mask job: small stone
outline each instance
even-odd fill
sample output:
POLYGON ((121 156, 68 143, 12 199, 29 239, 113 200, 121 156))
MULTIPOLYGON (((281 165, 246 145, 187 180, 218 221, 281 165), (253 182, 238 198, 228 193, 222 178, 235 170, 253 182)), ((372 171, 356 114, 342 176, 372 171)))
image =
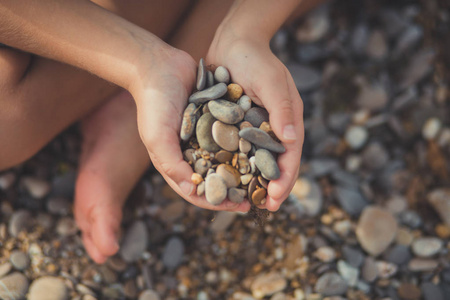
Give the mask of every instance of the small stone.
POLYGON ((205 63, 203 58, 201 58, 199 62, 199 64, 197 74, 197 80, 196 87, 199 91, 204 89, 206 84, 206 78, 207 80, 206 73, 207 69, 206 71, 205 63))
POLYGON ((221 211, 219 212, 218 212, 214 219, 215 220, 211 223, 211 227, 210 227, 212 232, 222 232, 226 230, 233 222, 236 218, 237 217, 237 213, 235 212, 221 211))
POLYGON ((200 118, 197 123, 196 130, 196 134, 198 142, 201 148, 206 150, 210 152, 215 152, 220 150, 220 147, 216 143, 213 138, 212 133, 212 128, 213 124, 216 120, 211 113, 204 113, 200 118))
POLYGON ((191 148, 186 150, 183 153, 183 159, 187 162, 192 166, 195 162, 197 159, 196 155, 195 154, 195 150, 191 148))
POLYGON ((340 205, 346 212, 352 216, 358 216, 368 204, 367 200, 365 198, 360 191, 350 188, 339 186, 335 188, 335 194, 338 201, 340 205))
POLYGON ((256 189, 258 181, 256 177, 253 177, 248 185, 248 194, 247 194, 249 198, 250 201, 252 201, 252 196, 254 192, 256 189))
POLYGON ((252 194, 252 201, 256 206, 260 205, 264 205, 266 203, 266 199, 265 198, 267 193, 266 189, 262 188, 258 188, 260 189, 256 189, 252 194))
POLYGON ((433 68, 433 62, 435 55, 435 51, 428 48, 417 52, 413 55, 409 57, 409 61, 405 63, 406 68, 403 68, 401 74, 402 79, 399 84, 399 88, 402 90, 408 87, 412 86, 417 83, 432 72, 433 68))
POLYGON ((310 91, 315 89, 321 85, 322 80, 322 76, 319 71, 310 67, 293 63, 287 65, 288 70, 292 76, 296 86, 298 90, 302 93, 310 91))
POLYGON ((264 149, 260 149, 256 151, 255 156, 255 163, 258 169, 260 170, 263 177, 269 180, 275 180, 279 178, 280 176, 280 171, 279 169, 276 161, 272 154, 268 151, 264 149))
POLYGON ((416 211, 410 210, 405 210, 399 214, 399 221, 403 224, 413 229, 418 228, 422 225, 422 220, 420 216, 416 211))
POLYGON ((259 128, 263 122, 269 122, 269 116, 268 112, 264 108, 258 107, 254 107, 252 108, 251 108, 245 113, 244 120, 248 122, 254 127, 259 128))
POLYGON ((285 147, 279 143, 274 140, 269 134, 258 128, 245 128, 239 131, 239 136, 252 143, 259 147, 263 148, 276 153, 285 153, 285 147))
POLYGON ((432 259, 414 258, 413 257, 408 264, 408 269, 413 272, 426 272, 435 270, 438 266, 438 261, 432 259))
POLYGON ((0 265, 0 279, 9 273, 12 269, 12 264, 10 262, 6 262, 0 265))
POLYGON ((244 174, 246 175, 242 175, 241 178, 241 184, 244 185, 248 185, 250 181, 253 177, 253 174, 244 174))
POLYGON ((307 215, 312 217, 317 216, 320 212, 322 207, 323 201, 322 191, 321 191, 320 187, 316 182, 305 177, 302 177, 297 179, 291 193, 294 197, 297 203, 300 205, 307 215))
POLYGON ((406 300, 419 300, 421 296, 421 292, 419 288, 415 285, 410 283, 402 283, 399 287, 397 291, 400 298, 406 300))
POLYGON ((357 249, 351 247, 347 245, 344 245, 341 250, 342 251, 342 255, 343 257, 349 265, 353 267, 358 268, 363 264, 365 257, 363 253, 357 249))
POLYGON ((230 81, 230 75, 227 69, 228 68, 222 67, 224 66, 220 66, 218 67, 217 67, 214 73, 214 78, 217 82, 222 83, 228 84, 230 81))
POLYGON ((205 181, 202 181, 197 187, 197 196, 201 197, 202 196, 204 195, 205 191, 205 181))
POLYGON ((425 140, 433 140, 437 137, 440 130, 442 126, 442 122, 437 118, 429 118, 425 123, 422 129, 422 134, 425 140))
POLYGON ((383 86, 377 85, 372 85, 364 84, 360 90, 357 99, 357 103, 360 108, 365 109, 372 111, 377 111, 385 107, 388 102, 388 96, 386 90, 383 86))
POLYGON ((191 177, 191 181, 196 185, 199 185, 202 181, 203 183, 203 179, 202 175, 201 175, 197 173, 193 173, 191 177))
POLYGON ((64 237, 74 235, 78 232, 78 228, 76 224, 74 219, 70 217, 64 217, 59 220, 56 226, 56 231, 60 236, 64 237))
POLYGON ((373 142, 368 144, 365 148, 362 154, 362 162, 365 167, 370 170, 375 170, 373 171, 379 170, 387 164, 389 160, 389 154, 385 148, 381 143, 377 142, 373 142))
POLYGON ((244 113, 248 111, 251 107, 252 103, 252 101, 250 97, 246 95, 243 95, 237 102, 237 103, 241 108, 244 112, 244 113))
POLYGON ((336 257, 336 253, 334 249, 332 247, 326 246, 325 246, 318 248, 313 255, 321 261, 327 263, 334 261, 336 257))
POLYGON ((208 88, 214 85, 215 84, 214 80, 214 76, 212 72, 212 71, 207 70, 209 71, 206 72, 206 88, 208 88))
POLYGON ((230 165, 226 164, 222 164, 217 167, 216 172, 219 175, 223 178, 226 184, 227 188, 232 188, 237 187, 240 183, 240 178, 241 174, 235 168, 230 165))
POLYGON ((389 262, 393 263, 397 265, 403 265, 407 263, 408 263, 411 258, 411 255, 408 247, 403 245, 396 245, 396 246, 389 250, 385 255, 385 259, 389 262))
POLYGON ((420 257, 430 257, 438 253, 439 253, 443 246, 443 242, 441 239, 434 237, 422 237, 413 241, 413 242, 411 247, 414 254, 420 257))
POLYGON ((243 153, 239 153, 238 155, 237 168, 238 166, 239 173, 243 175, 248 173, 251 171, 251 167, 247 154, 243 153))
POLYGON ((374 30, 370 36, 367 45, 366 51, 369 57, 378 60, 385 58, 388 52, 388 48, 387 43, 382 31, 378 30, 374 30))
POLYGON ((389 212, 374 206, 371 206, 364 209, 359 220, 356 230, 356 235, 361 246, 369 253, 374 256, 381 254, 392 242, 395 238, 398 226, 396 220, 389 212))
POLYGON ((256 277, 256 278, 251 285, 250 289, 251 289, 253 297, 260 299, 266 296, 270 296, 276 293, 284 290, 287 286, 287 280, 280 274, 276 272, 271 272, 269 273, 264 273, 256 277))
POLYGON ((215 121, 212 127, 212 135, 215 143, 225 150, 232 152, 238 150, 239 142, 239 132, 238 128, 233 125, 229 125, 221 122, 222 121, 215 121))
POLYGON ((375 261, 372 257, 367 257, 364 262, 362 269, 362 276, 366 282, 373 282, 378 276, 378 269, 377 265, 375 261))
POLYGON ((217 99, 223 96, 227 93, 227 85, 223 83, 219 83, 217 84, 212 86, 204 90, 196 92, 189 97, 189 103, 193 103, 197 105, 198 105, 202 104, 211 100, 217 99))
POLYGON ((230 152, 225 150, 219 150, 215 155, 215 157, 214 157, 217 162, 222 163, 230 162, 231 161, 233 157, 233 153, 230 152))
POLYGON ((251 143, 242 138, 240 138, 239 143, 239 151, 246 154, 250 151, 252 147, 251 143))
POLYGON ((246 121, 244 121, 240 123, 239 128, 241 130, 245 128, 252 128, 253 126, 250 122, 246 121))
POLYGON ((435 228, 435 231, 438 236, 443 239, 447 239, 450 238, 450 226, 443 224, 437 224, 435 228))
POLYGON ((0 189, 5 191, 9 189, 14 183, 16 179, 16 175, 12 172, 5 172, 7 173, 0 174, 0 189))
POLYGON ((444 222, 449 226, 450 226, 450 188, 439 188, 434 190, 427 195, 427 198, 429 202, 434 209, 439 215, 444 222))
POLYGON ((421 289, 424 299, 425 300, 444 300, 446 299, 440 286, 436 285, 431 282, 425 282, 421 284, 421 289))
POLYGON ((18 270, 24 270, 29 267, 30 261, 28 255, 21 251, 17 250, 14 251, 10 253, 10 261, 14 267, 18 270))
MULTIPOLYGON (((27 279, 22 273, 16 272, 0 279, 0 299, 9 300, 24 299, 28 289, 29 284, 27 279)), ((26 299, 32 299, 31 297, 26 299)), ((49 298, 44 298, 47 299, 49 298)))
POLYGON ((174 222, 182 217, 186 209, 186 204, 184 200, 178 200, 174 199, 171 203, 163 208, 159 216, 161 220, 165 223, 169 224, 174 222))
POLYGON ((238 123, 243 120, 244 116, 244 112, 241 107, 237 104, 224 100, 216 100, 208 102, 208 107, 211 114, 218 120, 224 123, 229 124, 234 124, 238 123))
POLYGON ((60 197, 52 197, 47 200, 47 210, 52 214, 62 216, 67 216, 71 211, 71 202, 68 200, 64 198, 60 197))
POLYGON ((331 296, 340 295, 344 294, 347 290, 348 286, 344 279, 336 273, 332 272, 322 275, 317 281, 315 287, 316 291, 324 296, 331 296))
POLYGON ((8 228, 9 234, 14 237, 18 237, 16 236, 23 230, 27 230, 31 225, 32 221, 32 217, 30 212, 25 210, 17 210, 11 217, 9 221, 8 228))
POLYGON ((394 275, 397 271, 398 269, 397 265, 388 262, 382 261, 377 261, 376 264, 378 271, 378 273, 379 277, 384 279, 389 278, 394 275))
POLYGON ((142 254, 146 250, 148 241, 148 234, 146 224, 142 221, 138 220, 133 223, 128 229, 125 234, 120 250, 120 254, 123 259, 128 263, 136 261, 141 258, 142 254))
POLYGON ((273 131, 271 126, 269 122, 262 122, 258 129, 260 129, 264 131, 270 135, 275 141, 279 142, 279 139, 278 139, 273 131))
POLYGON ((368 138, 368 133, 366 128, 361 126, 353 125, 348 128, 345 134, 345 140, 351 149, 356 150, 360 149, 366 142, 368 138))
POLYGON ((189 140, 192 136, 196 128, 196 124, 198 116, 197 111, 197 107, 194 103, 190 103, 186 108, 184 111, 183 115, 182 124, 180 132, 180 136, 181 140, 185 142, 189 140))
POLYGON ((204 176, 207 172, 210 167, 212 166, 212 162, 208 160, 202 158, 198 160, 197 160, 194 167, 195 172, 199 174, 200 176, 204 176))
POLYGON ((305 19, 299 27, 297 28, 295 36, 297 41, 301 42, 306 44, 315 42, 325 37, 331 25, 329 14, 329 9, 324 6, 318 7, 318 8, 307 14, 305 19))
POLYGON ((244 189, 234 188, 230 188, 228 191, 228 192, 227 196, 230 201, 234 203, 242 203, 247 195, 247 191, 244 189))
POLYGON ((50 190, 50 184, 46 181, 37 178, 31 177, 23 177, 22 182, 25 187, 29 193, 33 198, 40 199, 44 198, 49 192, 50 190))
POLYGON ((44 276, 34 280, 30 286, 29 294, 28 299, 31 300, 65 300, 69 298, 68 294, 67 289, 63 280, 55 277, 44 276))
POLYGON ((229 84, 227 88, 228 90, 228 96, 231 101, 236 102, 242 96, 243 92, 243 90, 241 86, 237 84, 233 83, 231 84, 229 84))
POLYGON ((152 290, 144 290, 139 296, 138 300, 159 300, 161 299, 157 292, 152 290))
POLYGON ((352 287, 356 286, 359 276, 359 271, 358 269, 353 267, 342 260, 339 260, 337 264, 337 268, 339 273, 351 288, 352 287))
POLYGON ((165 246, 163 253, 162 260, 164 266, 170 270, 176 269, 181 263, 183 258, 184 252, 185 247, 183 241, 178 237, 174 237, 170 238, 165 246))
POLYGON ((216 174, 211 174, 206 177, 205 186, 205 191, 206 199, 210 204, 217 205, 221 204, 226 198, 227 196, 227 188, 226 184, 224 180, 220 175, 216 174))

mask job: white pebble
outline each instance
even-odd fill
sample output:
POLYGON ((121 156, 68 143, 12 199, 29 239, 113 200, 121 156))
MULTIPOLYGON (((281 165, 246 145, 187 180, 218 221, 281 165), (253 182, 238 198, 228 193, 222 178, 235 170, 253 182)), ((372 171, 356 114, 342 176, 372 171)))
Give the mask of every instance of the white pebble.
POLYGON ((244 95, 238 100, 237 104, 245 111, 243 112, 247 112, 251 107, 252 102, 249 96, 245 95, 244 95))
POLYGON ((357 126, 353 125, 355 126, 350 126, 347 130, 345 134, 345 139, 348 145, 354 150, 360 149, 366 142, 368 138, 368 133, 367 129, 361 126, 357 126))
POLYGON ((437 136, 442 126, 442 125, 441 121, 437 118, 429 118, 425 123, 422 129, 422 133, 423 137, 427 140, 434 140, 437 136))

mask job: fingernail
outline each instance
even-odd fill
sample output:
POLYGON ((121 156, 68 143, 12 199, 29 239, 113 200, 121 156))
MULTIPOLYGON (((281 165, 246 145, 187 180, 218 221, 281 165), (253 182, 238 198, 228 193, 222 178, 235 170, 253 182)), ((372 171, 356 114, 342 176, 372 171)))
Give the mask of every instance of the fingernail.
POLYGON ((296 139, 296 135, 294 126, 292 125, 288 125, 284 127, 283 134, 284 139, 290 140, 294 140, 296 139))
POLYGON ((191 183, 187 181, 184 181, 179 185, 182 191, 186 196, 190 196, 192 194, 194 187, 191 183))

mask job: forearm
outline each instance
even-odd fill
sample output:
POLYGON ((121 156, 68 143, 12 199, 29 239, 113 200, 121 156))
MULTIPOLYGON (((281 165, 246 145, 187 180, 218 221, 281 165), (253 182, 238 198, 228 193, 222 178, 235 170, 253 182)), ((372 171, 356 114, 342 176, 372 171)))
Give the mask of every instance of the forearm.
POLYGON ((220 31, 226 31, 231 32, 235 35, 239 35, 250 38, 255 37, 262 38, 268 41, 287 19, 302 1, 303 0, 236 0, 230 10, 220 27, 220 31))
POLYGON ((0 41, 15 48, 76 66, 127 89, 131 78, 135 78, 137 62, 143 53, 153 50, 157 52, 163 51, 162 42, 155 36, 148 32, 88 1, 80 0, 75 1, 65 0, 42 0, 38 1, 18 0, 5 0, 0 2, 0 41))

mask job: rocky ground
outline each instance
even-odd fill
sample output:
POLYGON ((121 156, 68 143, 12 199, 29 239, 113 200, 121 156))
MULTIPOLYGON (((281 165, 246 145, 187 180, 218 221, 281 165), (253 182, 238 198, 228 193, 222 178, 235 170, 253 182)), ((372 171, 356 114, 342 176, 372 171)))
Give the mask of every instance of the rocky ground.
POLYGON ((290 69, 304 101, 306 136, 301 173, 294 190, 279 212, 271 214, 262 228, 247 216, 224 212, 216 213, 199 209, 181 200, 154 170, 148 172, 131 195, 125 211, 121 252, 102 266, 93 264, 86 254, 71 212, 74 179, 79 151, 79 138, 76 128, 69 129, 33 158, 20 166, 0 174, 0 298, 5 299, 65 299, 89 300, 98 299, 270 299, 274 300, 291 299, 372 299, 439 300, 450 299, 450 103, 449 98, 450 66, 450 2, 442 0, 401 1, 341 1, 320 8, 292 25, 279 31, 272 42, 274 51, 290 69))

